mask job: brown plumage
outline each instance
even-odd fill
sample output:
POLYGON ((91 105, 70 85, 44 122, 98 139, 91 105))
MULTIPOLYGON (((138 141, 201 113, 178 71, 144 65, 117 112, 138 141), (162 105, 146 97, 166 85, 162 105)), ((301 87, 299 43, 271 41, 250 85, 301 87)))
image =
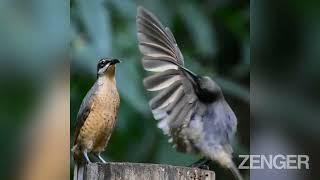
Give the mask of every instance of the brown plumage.
POLYGON ((116 122, 120 100, 116 85, 115 74, 115 64, 121 61, 115 59, 103 59, 98 62, 97 74, 98 78, 92 87, 83 100, 78 113, 76 126, 75 133, 74 145, 72 150, 74 153, 74 158, 77 164, 83 164, 84 160, 87 162, 91 162, 87 154, 92 153, 98 157, 101 161, 105 163, 105 162, 100 155, 105 149, 111 136, 112 132, 116 122))

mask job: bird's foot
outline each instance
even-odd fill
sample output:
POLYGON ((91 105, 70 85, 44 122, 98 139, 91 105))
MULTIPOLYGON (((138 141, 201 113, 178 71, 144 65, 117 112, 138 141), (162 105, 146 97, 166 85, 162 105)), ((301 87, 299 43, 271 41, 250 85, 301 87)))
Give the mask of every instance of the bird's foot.
POLYGON ((205 164, 201 165, 197 168, 205 170, 210 170, 210 169, 209 165, 205 164))
POLYGON ((210 170, 209 164, 210 162, 211 161, 205 158, 203 158, 190 165, 188 166, 193 167, 194 167, 206 170, 210 170))
POLYGON ((104 164, 108 163, 102 158, 100 153, 95 154, 95 156, 104 164))
POLYGON ((85 159, 88 164, 91 163, 92 163, 89 158, 88 156, 88 152, 86 151, 87 150, 83 151, 83 154, 85 159))

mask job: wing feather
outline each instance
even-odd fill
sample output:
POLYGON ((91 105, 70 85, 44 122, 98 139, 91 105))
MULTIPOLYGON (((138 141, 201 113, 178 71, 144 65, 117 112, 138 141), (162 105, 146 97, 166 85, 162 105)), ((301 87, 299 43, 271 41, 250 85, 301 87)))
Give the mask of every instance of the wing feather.
POLYGON ((142 63, 145 70, 155 72, 154 74, 144 79, 144 86, 149 91, 157 91, 158 94, 151 99, 149 103, 150 106, 155 119, 158 120, 158 127, 162 129, 163 133, 173 137, 172 141, 176 144, 178 149, 183 149, 187 151, 184 144, 187 141, 178 139, 175 135, 180 133, 180 127, 186 125, 190 122, 192 114, 197 111, 196 107, 197 103, 200 103, 194 90, 194 82, 189 74, 191 72, 184 68, 184 61, 183 56, 172 33, 168 27, 164 27, 156 17, 148 11, 141 7, 138 8, 137 23, 139 48, 141 53, 143 54, 142 63))
MULTIPOLYGON (((145 42, 141 41, 139 46, 140 50, 143 54, 148 54, 148 56, 155 57, 159 57, 158 54, 160 53, 170 57, 174 57, 174 52, 173 52, 161 45, 154 43, 149 42, 145 42)), ((172 60, 174 60, 173 58, 172 60)))
POLYGON ((74 139, 74 146, 77 142, 78 136, 80 132, 81 127, 83 126, 85 122, 91 111, 93 104, 93 100, 95 95, 94 91, 95 92, 97 88, 97 84, 96 82, 88 92, 82 102, 80 106, 79 111, 77 115, 77 119, 75 128, 74 139))
POLYGON ((222 96, 219 100, 212 102, 204 102, 203 99, 199 99, 199 89, 197 89, 197 75, 184 67, 184 60, 181 52, 172 33, 168 27, 164 27, 158 19, 153 14, 141 7, 138 8, 137 22, 139 49, 143 55, 142 62, 144 69, 156 73, 144 79, 144 85, 148 91, 157 91, 158 94, 151 99, 149 103, 155 119, 158 120, 158 127, 162 129, 163 133, 171 137, 168 141, 172 142, 178 151, 187 152, 211 152, 213 148, 211 144, 220 144, 228 146, 236 130, 236 118, 233 112, 222 96))
POLYGON ((169 87, 165 89, 159 93, 154 97, 150 100, 149 104, 152 109, 161 109, 168 105, 176 99, 183 93, 183 89, 180 82, 178 81, 176 81, 169 87))
POLYGON ((174 48, 171 43, 168 39, 165 39, 161 38, 163 35, 163 33, 161 33, 152 27, 153 26, 149 24, 145 24, 140 21, 142 20, 138 20, 137 23, 141 25, 142 25, 141 30, 138 30, 138 38, 142 40, 140 41, 155 41, 162 44, 163 45, 172 50, 174 50, 174 48))
POLYGON ((138 34, 139 48, 145 56, 149 56, 154 57, 148 50, 150 50, 150 46, 154 46, 154 44, 156 44, 160 46, 162 46, 162 52, 165 47, 166 51, 164 52, 169 52, 170 50, 171 59, 170 57, 172 63, 173 62, 183 66, 183 64, 184 64, 182 55, 171 32, 169 28, 165 28, 155 16, 151 13, 145 9, 141 7, 138 8, 137 22, 138 34))
POLYGON ((147 90, 152 91, 158 91, 168 87, 174 83, 174 82, 178 81, 182 78, 179 71, 170 69, 165 71, 164 71, 150 76, 144 79, 144 84, 147 90))
MULTIPOLYGON (((166 31, 164 27, 155 16, 154 17, 151 13, 144 9, 139 9, 141 10, 140 12, 138 8, 138 10, 140 13, 138 13, 138 18, 137 22, 140 23, 150 30, 153 34, 157 34, 161 39, 166 41, 169 46, 172 44, 172 39, 170 39, 170 36, 167 36, 166 31), (141 15, 139 14, 141 13, 141 15)), ((139 30, 138 31, 139 33, 139 30)))
POLYGON ((144 57, 142 61, 143 66, 145 70, 153 72, 160 72, 171 69, 178 69, 178 66, 172 63, 171 64, 169 58, 168 60, 163 58, 161 59, 149 57, 144 57))

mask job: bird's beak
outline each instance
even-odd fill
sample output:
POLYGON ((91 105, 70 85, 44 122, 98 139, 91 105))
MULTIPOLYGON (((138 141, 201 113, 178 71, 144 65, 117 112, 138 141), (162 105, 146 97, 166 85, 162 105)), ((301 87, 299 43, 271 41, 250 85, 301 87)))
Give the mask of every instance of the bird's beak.
POLYGON ((113 64, 121 63, 121 61, 117 59, 113 59, 113 61, 112 59, 110 65, 115 65, 113 64))

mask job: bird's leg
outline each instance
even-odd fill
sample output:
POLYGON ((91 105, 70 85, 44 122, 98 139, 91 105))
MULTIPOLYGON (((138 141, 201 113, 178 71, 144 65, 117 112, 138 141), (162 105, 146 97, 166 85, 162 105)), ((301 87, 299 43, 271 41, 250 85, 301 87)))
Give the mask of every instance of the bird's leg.
POLYGON ((106 162, 101 156, 100 151, 99 153, 95 153, 95 155, 102 163, 106 164, 106 162))
POLYGON ((87 163, 91 163, 90 159, 89 159, 87 150, 84 150, 83 153, 84 156, 87 162, 87 163))
POLYGON ((196 167, 202 169, 208 170, 210 169, 209 166, 210 160, 206 158, 201 158, 201 159, 190 165, 188 166, 192 167, 196 167))

